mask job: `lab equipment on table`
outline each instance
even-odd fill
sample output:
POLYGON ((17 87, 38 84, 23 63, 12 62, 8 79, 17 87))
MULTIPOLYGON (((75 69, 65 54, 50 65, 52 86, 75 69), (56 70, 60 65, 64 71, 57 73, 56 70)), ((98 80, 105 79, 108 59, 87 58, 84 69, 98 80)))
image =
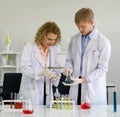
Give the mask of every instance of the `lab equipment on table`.
POLYGON ((72 109, 72 104, 68 102, 71 101, 69 95, 65 95, 64 97, 66 102, 65 106, 66 110, 72 109))
POLYGON ((13 93, 11 91, 10 96, 10 101, 11 99, 10 103, 10 107, 12 110, 12 103, 13 97, 13 93))
POLYGON ((24 99, 26 98, 22 99, 24 98, 18 94, 15 93, 14 95, 14 99, 13 97, 13 93, 11 93, 11 97, 10 100, 2 100, 2 111, 7 112, 14 112, 18 111, 19 112, 23 112, 25 114, 32 114, 33 112, 32 104, 31 103, 30 99, 24 99))
POLYGON ((63 110, 75 110, 75 101, 71 100, 54 100, 56 101, 51 101, 50 105, 50 109, 63 110), (56 104, 54 109, 52 105, 52 104, 54 103, 59 105, 57 109, 56 106, 56 104))
POLYGON ((74 86, 79 84, 82 83, 82 79, 76 78, 72 78, 71 76, 71 72, 69 70, 68 73, 64 82, 63 83, 64 86, 74 86))
POLYGON ((52 106, 53 108, 53 104, 55 104, 55 109, 58 110, 74 110, 75 108, 75 101, 71 99, 69 95, 65 94, 67 95, 62 95, 64 94, 60 95, 61 94, 57 91, 59 90, 57 88, 55 95, 55 100, 51 100, 50 104, 50 108, 53 109, 52 106))
POLYGON ((64 116, 69 117, 76 117, 75 102, 75 101, 71 99, 69 95, 63 95, 63 94, 59 96, 61 97, 57 100, 51 100, 50 105, 50 117, 55 117, 59 116, 60 117, 64 116), (54 107, 53 105, 54 103, 54 107))
POLYGON ((32 114, 34 112, 32 107, 30 99, 29 99, 24 103, 23 108, 23 113, 26 114, 32 114))
MULTIPOLYGON (((14 105, 14 108, 17 109, 22 109, 23 107, 23 102, 19 101, 20 102, 16 102, 14 105)), ((23 98, 20 94, 14 93, 14 99, 17 100, 23 100, 23 98)))
POLYGON ((76 78, 71 78, 72 82, 70 83, 71 82, 67 83, 69 82, 65 83, 67 82, 62 82, 64 86, 74 86, 79 84, 82 83, 82 79, 76 78))
POLYGON ((66 76, 65 82, 66 84, 70 84, 74 82, 73 81, 71 78, 71 74, 68 70, 68 76, 66 76))
POLYGON ((117 112, 117 91, 115 87, 113 94, 113 106, 114 112, 117 112))
POLYGON ((60 109, 65 110, 63 109, 67 109, 65 107, 66 103, 63 101, 66 101, 63 94, 60 96, 60 103, 59 101, 60 107, 60 109))
POLYGON ((55 105, 56 109, 57 109, 61 108, 59 106, 60 94, 58 91, 58 88, 56 88, 56 91, 54 95, 55 96, 56 104, 55 102, 56 107, 55 105))
POLYGON ((22 111, 23 110, 22 103, 25 102, 25 100, 4 100, 2 101, 2 111, 4 111, 4 112, 15 112, 15 111, 22 111), (19 107, 18 107, 18 103, 20 103, 19 107), (16 107, 16 103, 17 103, 17 107, 16 107), (6 103, 9 103, 9 104, 6 104, 6 103), (11 105, 11 104, 13 104, 11 105), (21 102, 21 103, 20 102, 21 102), (22 108, 21 107, 22 107, 22 108))
POLYGON ((49 69, 63 69, 64 67, 59 66, 57 67, 46 67, 49 69))
POLYGON ((91 107, 90 101, 88 95, 86 95, 85 98, 85 100, 80 106, 81 109, 90 109, 91 107))
POLYGON ((3 99, 0 95, 0 113, 2 109, 2 101, 3 99))
POLYGON ((91 108, 91 107, 90 103, 86 102, 85 102, 81 104, 81 109, 87 109, 91 108))
POLYGON ((21 100, 21 98, 20 97, 18 98, 18 96, 19 94, 16 93, 14 92, 14 93, 12 92, 10 93, 10 102, 9 102, 9 100, 8 100, 8 103, 10 103, 10 107, 12 109, 12 108, 15 108, 15 109, 21 109, 22 108, 22 106, 23 105, 21 101, 18 102, 18 100, 21 100), (17 101, 17 102, 16 102, 17 101))

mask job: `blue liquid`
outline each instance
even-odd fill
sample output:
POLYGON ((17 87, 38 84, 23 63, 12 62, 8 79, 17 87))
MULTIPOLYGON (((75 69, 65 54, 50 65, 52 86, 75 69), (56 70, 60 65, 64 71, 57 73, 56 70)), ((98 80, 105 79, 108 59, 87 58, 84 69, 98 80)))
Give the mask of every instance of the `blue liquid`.
POLYGON ((114 108, 114 112, 117 112, 117 98, 116 100, 117 96, 116 98, 116 92, 114 90, 113 95, 113 101, 114 105, 113 103, 114 108))

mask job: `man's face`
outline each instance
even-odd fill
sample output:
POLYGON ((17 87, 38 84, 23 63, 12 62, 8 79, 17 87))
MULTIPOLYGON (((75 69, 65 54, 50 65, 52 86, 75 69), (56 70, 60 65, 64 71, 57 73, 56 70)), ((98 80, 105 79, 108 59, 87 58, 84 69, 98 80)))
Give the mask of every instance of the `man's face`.
POLYGON ((92 32, 94 26, 94 22, 93 21, 87 22, 81 21, 77 24, 79 31, 83 34, 81 35, 87 36, 87 35, 91 33, 89 32, 92 32))

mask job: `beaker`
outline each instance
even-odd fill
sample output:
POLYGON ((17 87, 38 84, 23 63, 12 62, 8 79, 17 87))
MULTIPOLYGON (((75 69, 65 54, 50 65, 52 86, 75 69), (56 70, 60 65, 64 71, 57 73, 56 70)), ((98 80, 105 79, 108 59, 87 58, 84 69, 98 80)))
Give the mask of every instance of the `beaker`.
POLYGON ((25 101, 23 105, 23 113, 26 114, 32 114, 33 112, 33 110, 30 99, 29 99, 25 101))

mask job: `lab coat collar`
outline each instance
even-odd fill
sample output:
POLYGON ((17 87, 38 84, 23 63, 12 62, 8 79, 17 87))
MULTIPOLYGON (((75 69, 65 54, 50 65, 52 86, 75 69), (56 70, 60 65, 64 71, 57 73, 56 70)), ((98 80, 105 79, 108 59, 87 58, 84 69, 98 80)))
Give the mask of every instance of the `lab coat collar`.
POLYGON ((98 35, 97 34, 98 34, 98 30, 96 28, 94 29, 94 34, 92 35, 91 40, 89 42, 87 48, 86 48, 86 52, 89 51, 89 49, 90 49, 95 46, 94 45, 96 41, 96 39, 99 39, 97 38, 98 35), (96 35, 97 35, 97 36, 96 35))
MULTIPOLYGON (((81 39, 81 33, 80 32, 78 33, 74 36, 72 37, 71 41, 74 40, 75 38, 76 42, 75 40, 76 46, 77 48, 78 46, 77 51, 78 49, 77 54, 78 52, 81 53, 81 48, 82 50, 81 45, 81 41, 82 37, 81 39)), ((71 43, 72 43, 73 42, 71 42, 71 43)), ((70 46, 70 45, 69 44, 69 46, 70 46)))
POLYGON ((42 57, 41 57, 39 49, 36 43, 34 41, 33 43, 33 52, 36 58, 42 65, 43 67, 42 57))

